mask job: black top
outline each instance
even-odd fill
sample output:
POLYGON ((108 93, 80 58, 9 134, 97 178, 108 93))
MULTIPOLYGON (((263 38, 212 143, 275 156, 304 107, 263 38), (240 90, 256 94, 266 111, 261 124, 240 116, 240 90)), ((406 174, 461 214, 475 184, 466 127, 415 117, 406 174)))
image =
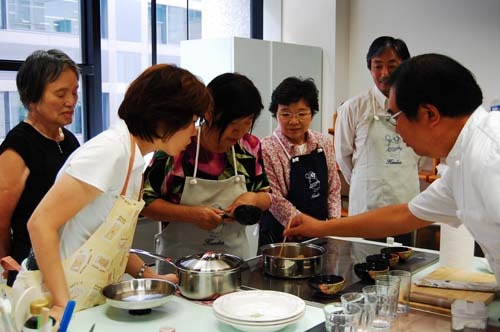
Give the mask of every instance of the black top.
POLYGON ((11 247, 11 256, 19 262, 19 263, 28 256, 31 244, 26 225, 33 211, 55 181, 57 173, 71 153, 79 147, 79 143, 75 136, 69 131, 63 128, 64 140, 58 143, 45 137, 30 125, 24 122, 19 122, 7 135, 4 141, 0 146, 0 154, 6 150, 11 149, 15 151, 21 156, 30 172, 25 184, 25 186, 11 219, 12 238, 11 247))

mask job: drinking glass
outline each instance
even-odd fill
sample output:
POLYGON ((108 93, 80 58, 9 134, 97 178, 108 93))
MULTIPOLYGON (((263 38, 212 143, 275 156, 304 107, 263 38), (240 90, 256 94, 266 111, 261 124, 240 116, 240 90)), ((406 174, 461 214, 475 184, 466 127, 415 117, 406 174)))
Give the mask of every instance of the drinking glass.
POLYGON ((409 310, 410 295, 411 289, 411 272, 403 270, 392 270, 387 273, 392 276, 396 276, 400 278, 399 297, 398 295, 397 314, 407 314, 409 310))
POLYGON ((397 276, 388 275, 387 273, 383 275, 377 275, 375 278, 375 284, 382 286, 387 286, 387 289, 383 289, 388 297, 389 314, 393 319, 397 318, 397 310, 399 293, 401 278, 397 276))
MULTIPOLYGON (((381 285, 369 285, 362 288, 363 294, 373 296, 377 298, 374 317, 372 323, 372 331, 384 331, 390 329, 394 318, 390 310, 391 306, 391 295, 389 295, 391 292, 391 286, 381 285)), ((397 300, 397 296, 395 300, 397 300)))
POLYGON ((326 332, 357 332, 360 317, 362 310, 360 306, 354 303, 347 303, 345 306, 337 302, 324 305, 325 321, 326 332))
POLYGON ((354 303, 359 305, 362 309, 360 317, 358 331, 364 331, 362 332, 370 331, 375 314, 376 305, 377 301, 377 297, 373 294, 365 294, 358 292, 352 292, 341 295, 341 301, 344 306, 350 303, 354 303))

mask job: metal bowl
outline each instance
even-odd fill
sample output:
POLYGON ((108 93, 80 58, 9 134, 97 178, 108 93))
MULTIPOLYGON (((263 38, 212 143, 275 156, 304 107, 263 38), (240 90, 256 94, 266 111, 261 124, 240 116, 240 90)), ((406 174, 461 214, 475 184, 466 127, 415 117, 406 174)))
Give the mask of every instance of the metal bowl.
POLYGON ((170 300, 170 296, 176 293, 177 286, 173 283, 165 280, 155 279, 132 279, 111 284, 103 288, 102 292, 107 301, 111 306, 122 309, 135 310, 149 309, 155 307, 160 306, 170 300))
POLYGON ((272 276, 286 278, 308 278, 320 274, 322 271, 326 250, 322 247, 313 244, 297 243, 278 243, 266 245, 261 248, 263 259, 264 272, 272 276), (283 245, 282 255, 279 257, 280 251, 283 245))

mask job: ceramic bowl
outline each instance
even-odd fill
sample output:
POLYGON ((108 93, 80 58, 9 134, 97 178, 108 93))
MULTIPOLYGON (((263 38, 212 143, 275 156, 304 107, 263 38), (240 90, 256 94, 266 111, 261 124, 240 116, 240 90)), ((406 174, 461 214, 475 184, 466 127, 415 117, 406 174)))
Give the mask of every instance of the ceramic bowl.
POLYGON ((394 268, 398 263, 400 258, 399 259, 399 255, 392 253, 387 254, 385 253, 381 253, 383 254, 378 254, 370 255, 366 257, 366 262, 382 262, 382 263, 386 262, 389 264, 390 268, 394 268))
POLYGON ((342 276, 334 275, 318 275, 309 279, 308 282, 309 287, 316 291, 326 295, 333 295, 340 291, 344 288, 345 284, 345 280, 342 276))
POLYGON ((385 274, 389 271, 389 264, 377 261, 378 262, 362 263, 358 263, 354 265, 354 271, 357 276, 361 279, 366 282, 372 282, 376 275, 385 274))
POLYGON ((392 253, 399 255, 400 261, 405 261, 409 259, 413 252, 412 248, 406 247, 385 247, 381 249, 381 253, 389 254, 392 253))

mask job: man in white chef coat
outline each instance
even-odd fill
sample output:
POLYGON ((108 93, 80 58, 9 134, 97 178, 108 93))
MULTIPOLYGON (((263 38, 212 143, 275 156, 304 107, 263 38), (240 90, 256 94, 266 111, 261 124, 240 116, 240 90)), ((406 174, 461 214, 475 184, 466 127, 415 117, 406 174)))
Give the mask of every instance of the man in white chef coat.
MULTIPOLYGON (((387 116, 389 91, 390 87, 387 82, 387 78, 402 62, 410 57, 408 49, 404 41, 388 36, 382 36, 375 39, 370 46, 366 56, 367 66, 373 79, 374 85, 370 90, 346 101, 338 108, 335 129, 334 140, 337 162, 347 183, 350 183, 349 198, 349 216, 355 215, 378 208, 393 204, 407 203, 420 192, 418 173, 418 157, 411 148, 407 146, 396 132, 394 126, 387 116)), ((406 245, 413 245, 411 233, 397 236, 395 240, 406 245)))
POLYGON ((437 158, 445 158, 448 167, 442 176, 407 204, 393 205, 351 217, 333 220, 325 223, 303 214, 297 215, 285 235, 313 237, 330 235, 345 236, 380 237, 403 233, 427 226, 434 221, 457 227, 463 223, 481 247, 498 281, 500 281, 500 242, 498 238, 500 231, 500 112, 487 112, 482 105, 482 92, 471 72, 453 59, 440 54, 423 54, 410 59, 399 66, 390 77, 390 121, 395 123, 396 129, 408 146, 412 147, 417 154, 437 158))

